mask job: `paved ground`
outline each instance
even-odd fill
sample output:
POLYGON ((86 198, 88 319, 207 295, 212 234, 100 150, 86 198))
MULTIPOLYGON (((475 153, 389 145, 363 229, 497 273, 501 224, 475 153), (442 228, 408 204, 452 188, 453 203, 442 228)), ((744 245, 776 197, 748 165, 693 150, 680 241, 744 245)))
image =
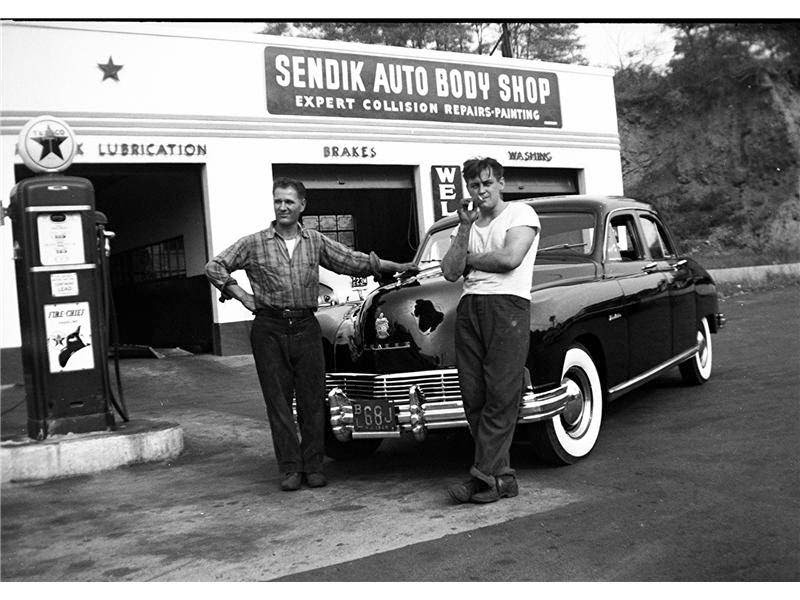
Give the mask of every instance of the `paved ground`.
MULTIPOLYGON (((549 469, 529 457, 522 445, 513 451, 523 490, 518 498, 483 507, 450 505, 442 486, 461 477, 469 462, 468 442, 459 436, 418 445, 400 441, 386 443, 372 459, 351 463, 328 462, 329 488, 282 494, 251 357, 185 357, 125 360, 122 366, 128 406, 133 417, 175 420, 185 428, 186 450, 176 461, 120 468, 103 474, 45 482, 5 484, 2 488, 2 579, 6 581, 249 581, 279 578, 313 581, 383 581, 756 580, 796 581, 800 575, 800 491, 798 461, 800 321, 797 287, 731 297, 723 305, 731 324, 716 338, 715 374, 709 385, 686 389, 674 372, 609 406, 598 446, 590 458, 569 468, 549 469)), ((21 387, 3 387, 3 437, 24 423, 21 387)), ((13 384, 13 368, 3 364, 3 385, 13 384)))

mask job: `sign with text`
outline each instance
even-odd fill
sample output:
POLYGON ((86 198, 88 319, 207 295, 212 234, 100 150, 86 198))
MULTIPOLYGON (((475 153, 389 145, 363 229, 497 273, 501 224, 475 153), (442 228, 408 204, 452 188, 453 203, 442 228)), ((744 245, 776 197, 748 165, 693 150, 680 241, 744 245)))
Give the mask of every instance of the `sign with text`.
POLYGON ((458 204, 465 194, 461 170, 460 166, 447 165, 445 166, 431 166, 431 172, 432 188, 434 204, 434 216, 435 220, 454 212, 458 209, 458 204))
POLYGON ((502 125, 525 127, 561 128, 562 124, 558 79, 555 73, 503 67, 472 65, 396 57, 387 57, 275 46, 265 48, 267 108, 269 114, 384 119, 398 119, 502 125))

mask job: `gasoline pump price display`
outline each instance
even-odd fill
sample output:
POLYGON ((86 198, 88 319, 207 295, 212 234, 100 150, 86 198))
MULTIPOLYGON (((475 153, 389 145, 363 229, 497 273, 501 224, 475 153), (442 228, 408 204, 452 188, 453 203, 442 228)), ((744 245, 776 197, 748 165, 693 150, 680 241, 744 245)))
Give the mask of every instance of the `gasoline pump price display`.
POLYGON ((57 213, 53 214, 38 215, 37 220, 40 261, 42 265, 59 265, 80 264, 85 262, 82 222, 81 214, 71 214, 57 213))

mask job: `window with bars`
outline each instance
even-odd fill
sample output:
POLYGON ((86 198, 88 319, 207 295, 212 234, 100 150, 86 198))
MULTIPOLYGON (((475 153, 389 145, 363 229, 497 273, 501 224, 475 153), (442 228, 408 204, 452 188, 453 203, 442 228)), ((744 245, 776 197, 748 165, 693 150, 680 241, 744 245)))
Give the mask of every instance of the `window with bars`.
POLYGON ((339 214, 337 215, 311 215, 302 217, 303 227, 318 230, 326 236, 339 242, 350 248, 355 248, 355 220, 353 214, 339 214))
POLYGON ((128 250, 110 256, 112 285, 128 285, 141 282, 159 280, 186 276, 184 241, 183 236, 178 236, 172 238, 144 246, 128 250))

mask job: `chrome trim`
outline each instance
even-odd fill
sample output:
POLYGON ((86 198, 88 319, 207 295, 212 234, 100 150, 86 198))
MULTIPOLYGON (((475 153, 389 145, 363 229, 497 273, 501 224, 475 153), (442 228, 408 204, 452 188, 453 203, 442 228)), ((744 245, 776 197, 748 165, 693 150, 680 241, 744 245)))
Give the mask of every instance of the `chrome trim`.
POLYGON ((609 396, 615 396, 623 393, 633 387, 645 383, 645 381, 663 371, 674 366, 679 363, 688 359, 698 352, 699 347, 696 345, 685 351, 628 381, 609 389, 609 396))
POLYGON ((352 438, 354 418, 352 408, 348 399, 341 389, 335 388, 328 393, 328 400, 330 416, 330 423, 332 431, 337 440, 344 442, 348 441, 352 438))
MULTIPOLYGON (((450 394, 431 395, 425 392, 426 387, 435 389, 441 384, 457 382, 457 371, 452 369, 434 371, 388 374, 356 373, 331 373, 326 375, 330 410, 330 425, 335 436, 341 441, 362 438, 387 438, 408 435, 419 441, 424 440, 428 430, 468 427, 459 390, 455 397, 450 394), (398 426, 395 431, 355 431, 350 398, 366 400, 377 397, 389 401, 394 408, 398 426), (407 385, 404 396, 398 396, 394 393, 398 385, 407 385), (355 394, 348 396, 348 389, 355 394)), ((534 393, 531 388, 527 388, 520 400, 518 424, 527 424, 552 418, 562 412, 570 398, 567 385, 563 383, 557 387, 546 392, 534 393)))
POLYGON ((44 212, 64 212, 87 211, 93 208, 89 205, 62 205, 60 206, 29 206, 25 208, 25 212, 33 213, 44 212))
POLYGON ((352 434, 352 439, 381 438, 381 439, 392 438, 400 438, 402 433, 398 430, 394 431, 365 431, 361 432, 353 431, 352 434))
MULTIPOLYGON (((631 217, 632 215, 635 221, 639 214, 634 215, 633 212, 646 213, 656 218, 661 225, 664 225, 657 212, 651 208, 650 209, 636 206, 628 206, 613 209, 605 215, 605 221, 603 231, 601 260, 603 265, 605 265, 607 261, 607 257, 606 238, 608 234, 608 228, 613 214, 625 211, 632 211, 631 217)), ((671 258, 675 258, 675 255, 670 257, 665 257, 665 261, 671 258)), ((637 224, 636 229, 637 236, 639 235, 638 226, 637 224)), ((670 238, 670 242, 672 245, 674 251, 674 244, 670 238)), ((623 200, 632 200, 626 198, 623 200)), ((641 244, 641 240, 638 240, 641 244)))
POLYGON ((87 263, 83 264, 72 264, 58 265, 38 266, 32 267, 28 270, 31 272, 42 272, 65 271, 96 269, 98 265, 91 263, 87 263))

